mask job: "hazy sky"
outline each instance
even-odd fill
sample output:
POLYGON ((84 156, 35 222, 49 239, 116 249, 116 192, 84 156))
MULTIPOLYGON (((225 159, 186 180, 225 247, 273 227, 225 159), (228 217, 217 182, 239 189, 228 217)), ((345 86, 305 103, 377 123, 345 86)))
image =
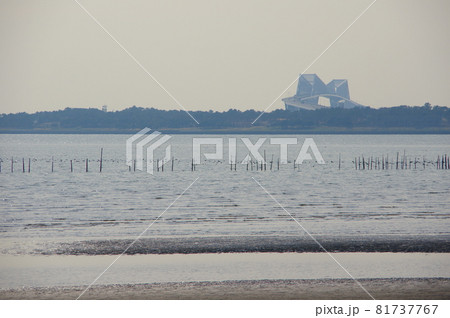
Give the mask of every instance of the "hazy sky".
MULTIPOLYGON (((294 0, 263 1, 231 0, 223 1, 205 0, 123 1, 101 0, 79 0, 89 12, 126 48, 189 110, 265 109, 373 0, 294 0)), ((32 1, 0 1, 0 113, 62 109, 66 107, 100 107, 106 104, 111 111, 133 106, 179 109, 176 103, 72 0, 32 1)), ((348 78, 351 98, 362 104, 378 107, 405 104, 422 106, 425 102, 450 106, 450 0, 378 0, 306 73, 317 73, 326 83, 334 78, 348 78)), ((283 96, 295 94, 296 83, 283 96)), ((283 107, 280 99, 271 109, 283 107)))

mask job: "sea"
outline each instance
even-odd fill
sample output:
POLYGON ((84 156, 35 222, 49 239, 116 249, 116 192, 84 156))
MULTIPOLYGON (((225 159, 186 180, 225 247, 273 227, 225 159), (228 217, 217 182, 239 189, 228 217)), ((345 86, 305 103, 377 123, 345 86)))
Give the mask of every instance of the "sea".
MULTIPOLYGON (((373 255, 378 254, 381 260, 397 261, 401 264, 429 264, 425 266, 409 266, 412 272, 402 270, 402 265, 389 272, 392 277, 450 277, 450 259, 447 252, 450 240, 450 170, 442 169, 441 158, 450 152, 449 135, 203 135, 174 134, 154 152, 153 173, 146 172, 147 157, 143 158, 143 171, 133 162, 127 165, 126 142, 133 135, 119 134, 0 134, 0 268, 0 288, 88 284, 114 256, 124 253, 123 271, 104 283, 206 280, 223 280, 249 277, 266 278, 324 278, 344 276, 332 261, 328 270, 316 265, 332 242, 383 242, 387 247, 391 241, 403 240, 398 254, 388 248, 368 256, 365 249, 344 250, 340 257, 353 260, 368 270, 357 273, 357 277, 380 277, 385 275, 369 270, 373 255), (311 159, 298 164, 297 157, 308 138, 313 140, 324 161, 322 165, 311 150, 311 159), (300 238, 318 246, 316 253, 301 253, 286 242, 300 238), (259 145, 259 154, 267 159, 265 164, 243 160, 251 153, 245 141, 259 145), (165 269, 155 278, 149 278, 149 265, 167 269, 167 263, 179 269, 168 274, 165 269), (155 242, 164 242, 148 248, 126 250, 128 243, 155 242), (200 159, 193 167, 194 140, 202 140, 200 159), (282 162, 279 141, 288 138, 287 162, 282 162), (156 160, 163 160, 169 145, 170 155, 164 166, 157 168, 156 160), (413 249, 421 241, 431 242, 425 251, 413 249), (264 246, 278 239, 284 242, 265 251, 264 246), (81 274, 68 277, 68 268, 81 274), (412 261, 408 249, 414 251, 417 259, 412 261), (293 266, 306 266, 307 270, 293 270, 293 266), (224 254, 220 248, 225 240, 227 248, 224 254), (243 260, 245 265, 241 271, 237 265, 243 260), (235 156, 230 166, 229 159, 230 152, 235 156), (139 267, 130 275, 130 266, 139 267), (189 274, 183 264, 191 264, 189 274), (329 243, 321 247, 322 239, 329 243), (242 253, 248 245, 249 253, 242 253)), ((136 158, 136 148, 131 155, 136 158)))

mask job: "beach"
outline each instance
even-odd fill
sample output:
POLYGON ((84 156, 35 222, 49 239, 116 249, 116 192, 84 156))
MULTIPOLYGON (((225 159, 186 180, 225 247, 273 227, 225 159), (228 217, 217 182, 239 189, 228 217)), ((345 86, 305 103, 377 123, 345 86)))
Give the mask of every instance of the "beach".
MULTIPOLYGON (((157 299, 317 299, 371 299, 352 279, 329 279, 327 280, 263 280, 241 281, 206 282, 172 283, 142 284, 104 285, 91 287, 80 299, 99 299, 122 300, 142 299, 146 300, 157 299)), ((358 281, 378 300, 399 299, 409 300, 422 299, 446 300, 450 298, 450 279, 438 278, 425 278, 423 279, 363 279, 358 281)), ((70 287, 26 288, 0 291, 0 299, 76 299, 84 290, 86 286, 70 287)))
POLYGON ((333 253, 329 255, 325 253, 210 253, 206 254, 164 254, 124 255, 117 259, 117 255, 2 255, 0 259, 0 279, 3 287, 0 291, 0 299, 76 299, 93 282, 81 299, 371 299, 359 283, 376 299, 450 299, 450 280, 448 274, 449 253, 333 253), (98 280, 94 281, 114 260, 113 265, 98 280), (352 279, 339 264, 345 267, 356 280, 352 279))

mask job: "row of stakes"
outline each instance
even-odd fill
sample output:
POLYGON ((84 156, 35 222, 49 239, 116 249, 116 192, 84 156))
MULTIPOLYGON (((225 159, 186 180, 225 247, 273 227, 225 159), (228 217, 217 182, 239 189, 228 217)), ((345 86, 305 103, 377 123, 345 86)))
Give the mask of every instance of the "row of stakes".
MULTIPOLYGON (((399 170, 416 168, 422 165, 424 170, 427 164, 435 165, 436 169, 446 170, 450 169, 450 157, 446 154, 437 157, 437 161, 426 161, 424 156, 421 160, 415 156, 413 161, 412 159, 407 157, 405 153, 401 157, 397 151, 396 161, 390 161, 388 155, 379 157, 365 157, 363 156, 355 158, 353 162, 356 170, 385 170, 394 169, 399 170)), ((266 155, 264 151, 264 161, 256 161, 250 160, 246 162, 246 170, 266 171, 269 163, 269 170, 273 170, 275 168, 275 164, 273 154, 270 162, 266 162, 266 155)), ((156 168, 158 172, 164 172, 164 168, 167 162, 164 160, 157 159, 156 164, 156 168)), ((31 172, 31 158, 28 159, 28 166, 26 170, 25 158, 22 158, 22 172, 31 172)), ((102 172, 103 168, 103 148, 101 148, 99 164, 99 172, 102 172)), ((230 171, 237 171, 237 162, 235 161, 230 163, 230 171)), ((134 160, 132 165, 129 165, 129 171, 136 171, 136 160, 134 160)), ((85 172, 89 172, 89 158, 85 160, 85 172)), ((191 165, 191 171, 196 171, 196 164, 192 158, 191 165)), ((338 169, 341 170, 341 154, 339 154, 338 163, 338 169)), ((11 157, 11 172, 14 172, 14 159, 11 157)), ((54 160, 52 156, 51 165, 51 172, 54 172, 54 160)), ((174 158, 170 159, 172 172, 174 169, 174 158)), ((294 170, 299 168, 299 166, 294 159, 293 164, 294 170)), ((278 159, 276 163, 277 170, 280 170, 280 159, 278 159)), ((73 172, 73 160, 70 160, 70 171, 73 172)), ((0 159, 0 174, 2 171, 2 162, 0 159)))
MULTIPOLYGON (((31 171, 31 158, 28 158, 28 166, 26 170, 25 159, 26 158, 22 158, 22 172, 24 173, 27 171, 29 174, 31 171)), ((103 148, 101 148, 100 157, 99 171, 102 172, 103 168, 103 148)), ((89 159, 85 159, 85 171, 89 173, 89 159)), ((11 173, 15 172, 14 171, 14 158, 11 158, 11 173)), ((52 155, 51 166, 51 172, 54 172, 54 159, 52 155)), ((74 171, 73 167, 73 160, 70 160, 70 171, 72 172, 74 171)), ((2 171, 2 162, 0 159, 0 174, 2 171)))
MULTIPOLYGON (((441 170, 446 170, 450 169, 450 157, 446 154, 442 155, 438 155, 436 161, 427 161, 423 156, 421 161, 418 157, 408 158, 405 153, 401 157, 398 151, 395 161, 390 161, 388 155, 374 158, 373 156, 364 158, 364 156, 360 157, 354 159, 353 163, 356 170, 386 170, 393 169, 397 170, 412 169, 412 168, 416 169, 421 166, 425 169, 427 165, 435 165, 436 169, 441 170)), ((340 169, 340 162, 339 167, 340 169)))

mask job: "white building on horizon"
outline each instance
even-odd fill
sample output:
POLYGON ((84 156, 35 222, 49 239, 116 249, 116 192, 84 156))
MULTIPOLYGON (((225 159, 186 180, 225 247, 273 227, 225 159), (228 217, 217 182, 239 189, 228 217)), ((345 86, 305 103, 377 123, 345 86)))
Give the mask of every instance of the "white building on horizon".
POLYGON ((316 74, 302 74, 299 78, 297 87, 297 91, 294 96, 282 99, 285 104, 286 110, 297 110, 302 109, 313 110, 330 107, 333 108, 343 108, 366 107, 350 99, 348 81, 345 79, 335 79, 326 85, 316 74))

